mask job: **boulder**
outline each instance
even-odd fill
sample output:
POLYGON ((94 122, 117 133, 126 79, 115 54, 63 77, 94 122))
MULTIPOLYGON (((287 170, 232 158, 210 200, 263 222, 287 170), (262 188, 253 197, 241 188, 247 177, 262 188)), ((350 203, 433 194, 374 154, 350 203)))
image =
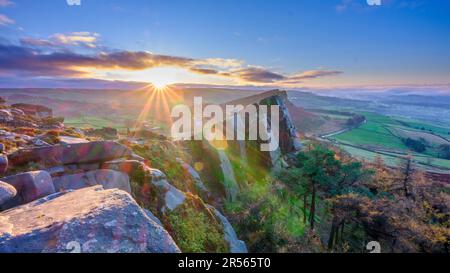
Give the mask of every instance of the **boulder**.
POLYGON ((163 204, 162 211, 166 211, 167 209, 170 211, 174 210, 185 201, 186 197, 185 193, 181 191, 169 183, 164 173, 156 169, 152 169, 147 167, 146 170, 152 176, 151 183, 158 188, 158 191, 164 193, 163 204))
POLYGON ((45 171, 33 171, 2 178, 2 182, 3 181, 13 186, 17 191, 17 195, 11 200, 2 206, 4 208, 9 208, 20 205, 28 203, 51 194, 55 193, 55 190, 52 179, 49 173, 45 171))
POLYGON ((68 175, 64 175, 59 177, 54 177, 53 181, 56 191, 73 190, 89 187, 97 185, 102 185, 106 189, 119 189, 131 193, 131 189, 130 185, 129 176, 125 173, 112 170, 98 170, 82 173, 68 175))
POLYGON ((8 166, 8 159, 6 155, 2 154, 0 154, 0 174, 4 174, 7 170, 8 166))
POLYGON ((148 217, 158 224, 162 227, 163 227, 163 225, 161 221, 148 210, 146 209, 144 209, 144 211, 148 217))
POLYGON ((132 154, 131 150, 125 146, 113 141, 95 141, 93 142, 72 144, 68 145, 56 145, 49 147, 41 147, 26 149, 21 149, 9 155, 9 160, 12 165, 18 166, 26 164, 29 162, 39 162, 49 167, 53 166, 64 165, 75 163, 82 163, 105 162, 124 157, 130 157, 132 154))
POLYGON ((179 253, 179 249, 167 231, 146 215, 150 212, 144 212, 128 193, 116 189, 108 190, 103 190, 101 186, 97 186, 69 192, 59 193, 13 209, 0 213, 0 253, 64 253, 71 252, 94 253, 179 253))
POLYGON ((17 192, 15 188, 9 184, 5 183, 0 181, 0 207, 4 204, 11 200, 16 196, 17 192))
POLYGON ((126 173, 132 177, 134 172, 137 170, 141 170, 147 174, 151 178, 149 182, 158 189, 158 192, 162 194, 156 198, 161 198, 162 208, 161 206, 162 211, 166 211, 168 209, 169 211, 173 210, 181 204, 183 203, 186 197, 184 193, 169 183, 165 174, 159 170, 150 168, 144 164, 138 161, 134 160, 118 160, 116 161, 106 162, 102 165, 102 169, 110 169, 126 173))

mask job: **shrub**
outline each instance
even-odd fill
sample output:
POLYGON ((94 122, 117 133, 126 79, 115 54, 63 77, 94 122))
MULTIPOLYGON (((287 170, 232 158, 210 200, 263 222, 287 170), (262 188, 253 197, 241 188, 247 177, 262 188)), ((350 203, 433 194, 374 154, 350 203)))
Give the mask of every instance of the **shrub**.
POLYGON ((229 251, 227 243, 224 238, 223 228, 211 214, 204 204, 194 204, 197 202, 202 202, 189 195, 188 196, 186 201, 167 216, 167 224, 171 234, 182 252, 195 253, 223 253, 229 251))
POLYGON ((13 127, 12 132, 19 134, 22 134, 30 136, 35 136, 39 134, 40 134, 40 130, 34 128, 26 127, 17 127, 19 128, 14 128, 13 127))
POLYGON ((52 131, 47 131, 45 134, 40 137, 40 139, 50 144, 56 144, 60 142, 60 132, 55 130, 50 130, 52 131))
POLYGON ((417 140, 409 138, 405 139, 403 139, 404 144, 408 147, 412 149, 414 151, 421 153, 425 151, 426 151, 426 144, 424 140, 423 139, 417 140))

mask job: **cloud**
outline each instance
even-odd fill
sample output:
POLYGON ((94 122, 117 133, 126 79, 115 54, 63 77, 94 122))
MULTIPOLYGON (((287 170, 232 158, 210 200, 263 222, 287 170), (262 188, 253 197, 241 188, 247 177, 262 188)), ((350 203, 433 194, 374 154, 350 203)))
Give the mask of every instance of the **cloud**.
POLYGON ((11 24, 15 24, 15 21, 7 16, 3 14, 0 14, 0 26, 11 25, 11 24))
POLYGON ((28 37, 23 38, 20 40, 21 44, 27 46, 50 47, 63 47, 70 46, 92 48, 96 48, 100 35, 96 33, 84 32, 74 32, 65 34, 58 33, 51 36, 47 39, 40 39, 28 37))
POLYGON ((195 72, 193 73, 208 75, 219 74, 219 71, 213 69, 201 68, 194 67, 190 68, 190 71, 195 72))
POLYGON ((13 6, 14 4, 12 1, 8 0, 0 0, 0 7, 6 7, 13 6))
POLYGON ((195 63, 199 65, 205 65, 217 67, 228 68, 234 68, 241 67, 245 63, 241 60, 234 59, 214 58, 207 58, 203 60, 197 60, 195 63))
POLYGON ((27 37, 20 39, 21 44, 24 45, 40 47, 51 47, 56 46, 54 43, 46 39, 42 39, 27 37))
POLYGON ((342 71, 324 70, 308 70, 310 71, 306 71, 299 73, 293 75, 288 78, 289 81, 302 81, 308 79, 313 79, 323 77, 332 76, 336 76, 343 73, 342 71))
POLYGON ((324 70, 310 70, 288 75, 283 74, 274 72, 264 68, 258 67, 250 67, 246 68, 232 71, 229 76, 238 78, 240 80, 247 83, 260 84, 278 84, 285 85, 283 84, 293 85, 302 83, 306 80, 314 79, 331 76, 335 76, 344 73, 340 71, 324 70))
POLYGON ((99 70, 108 72, 121 71, 139 71, 159 67, 174 67, 181 68, 199 75, 210 75, 228 78, 238 83, 260 85, 269 85, 273 84, 286 85, 294 85, 307 80, 330 76, 336 76, 343 72, 331 70, 312 70, 291 74, 282 74, 263 67, 246 65, 242 61, 234 59, 211 58, 199 59, 167 55, 156 54, 146 51, 128 51, 124 50, 103 52, 98 50, 78 53, 62 45, 72 45, 82 43, 94 43, 92 39, 80 39, 72 37, 96 37, 87 32, 78 32, 62 37, 58 35, 52 35, 50 39, 43 39, 27 38, 21 39, 21 45, 10 44, 0 40, 0 75, 12 75, 28 77, 55 77, 78 78, 93 78, 99 70))
POLYGON ((245 68, 232 71, 231 75, 235 77, 237 77, 241 80, 248 82, 257 83, 273 83, 281 80, 285 80, 287 78, 286 77, 282 75, 268 70, 260 67, 247 67, 249 68, 245 68))
MULTIPOLYGON (((27 47, 12 45, 0 45, 0 62, 1 64, 0 71, 14 70, 24 72, 37 76, 62 76, 60 75, 82 76, 87 74, 87 70, 92 69, 115 70, 113 69, 132 70, 142 70, 155 67, 168 66, 189 67, 193 59, 171 56, 153 54, 148 52, 137 52, 123 51, 85 55, 68 51, 45 53, 38 49, 27 47)), ((34 44, 40 44, 45 42, 39 41, 34 44)))

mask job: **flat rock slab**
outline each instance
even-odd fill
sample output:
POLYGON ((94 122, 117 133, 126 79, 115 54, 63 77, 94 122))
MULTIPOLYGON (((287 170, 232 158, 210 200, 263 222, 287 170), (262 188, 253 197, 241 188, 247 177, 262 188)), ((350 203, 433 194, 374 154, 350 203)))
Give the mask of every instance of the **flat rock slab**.
POLYGON ((60 136, 59 138, 60 140, 60 144, 68 145, 69 144, 75 144, 84 143, 88 143, 89 141, 85 139, 73 137, 64 136, 60 136))
POLYGON ((101 186, 97 186, 65 193, 58 193, 25 205, 0 213, 0 253, 39 253, 44 252, 48 253, 77 251, 85 253, 178 253, 179 249, 167 231, 146 215, 150 212, 144 212, 127 192, 115 189, 105 191, 101 186))
POLYGON ((8 157, 10 164, 17 166, 23 165, 29 162, 36 162, 41 163, 48 167, 61 165, 100 162, 105 162, 124 157, 126 158, 131 156, 132 154, 131 150, 125 146, 113 141, 94 141, 94 142, 60 145, 56 145, 49 147, 42 147, 19 150, 9 155, 8 157))
POLYGON ((69 175, 65 175, 58 177, 53 177, 53 183, 55 187, 56 191, 75 190, 93 186, 98 185, 102 185, 106 189, 119 189, 131 193, 131 189, 129 176, 125 173, 117 171, 103 169, 105 170, 99 170, 69 175))

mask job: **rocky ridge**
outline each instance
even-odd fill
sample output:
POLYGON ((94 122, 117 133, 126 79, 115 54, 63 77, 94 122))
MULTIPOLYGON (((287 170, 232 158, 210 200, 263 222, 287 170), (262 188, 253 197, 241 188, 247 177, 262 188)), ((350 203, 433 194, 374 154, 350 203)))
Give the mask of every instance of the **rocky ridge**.
MULTIPOLYGON (((26 106, 27 113, 18 107, 3 105, 0 114, 0 123, 3 127, 0 133, 1 150, 0 163, 0 247, 0 252, 68 252, 72 251, 89 252, 178 252, 184 248, 190 251, 204 251, 204 247, 189 249, 186 240, 190 240, 184 231, 191 223, 186 215, 203 220, 205 231, 215 239, 191 236, 202 240, 193 243, 213 245, 208 251, 217 252, 246 252, 245 243, 238 240, 236 234, 227 220, 216 208, 206 204, 196 193, 185 192, 175 187, 163 172, 148 166, 145 159, 133 153, 130 148, 115 141, 106 141, 91 137, 74 128, 66 128, 59 118, 54 118, 49 110, 39 107, 26 106), (17 125, 26 127, 17 130, 17 125)), ((192 179, 207 192, 199 176, 189 164, 180 162, 192 179)), ((116 131, 105 129, 106 134, 115 135, 116 131)))

